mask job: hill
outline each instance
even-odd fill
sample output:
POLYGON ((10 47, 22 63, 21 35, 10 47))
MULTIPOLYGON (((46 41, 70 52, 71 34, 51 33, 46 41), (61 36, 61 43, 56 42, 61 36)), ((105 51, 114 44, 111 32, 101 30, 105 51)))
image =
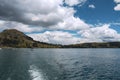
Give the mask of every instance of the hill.
POLYGON ((0 33, 0 47, 4 48, 8 47, 19 48, 120 48, 120 42, 111 42, 97 43, 88 43, 74 44, 70 43, 73 45, 60 45, 50 44, 46 43, 33 40, 32 38, 26 35, 22 32, 19 31, 15 29, 7 29, 0 33))
POLYGON ((19 31, 15 29, 6 29, 8 30, 4 30, 4 31, 0 33, 0 47, 8 47, 23 48, 34 48, 32 47, 41 48, 58 48, 59 46, 51 44, 41 42, 33 40, 32 38, 19 31))

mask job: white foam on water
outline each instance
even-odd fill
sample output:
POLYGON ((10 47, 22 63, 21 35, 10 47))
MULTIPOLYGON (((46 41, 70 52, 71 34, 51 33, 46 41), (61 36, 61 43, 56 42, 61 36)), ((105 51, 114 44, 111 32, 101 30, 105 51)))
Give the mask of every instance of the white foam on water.
POLYGON ((29 72, 31 77, 32 77, 32 80, 46 80, 44 76, 43 77, 43 73, 39 70, 38 69, 36 66, 32 65, 31 64, 29 72))

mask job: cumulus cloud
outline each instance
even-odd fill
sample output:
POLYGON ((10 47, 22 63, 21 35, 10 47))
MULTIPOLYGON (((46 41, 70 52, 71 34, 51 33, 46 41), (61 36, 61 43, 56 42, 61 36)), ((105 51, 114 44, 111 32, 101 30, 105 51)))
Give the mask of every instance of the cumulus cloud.
POLYGON ((120 11, 120 4, 116 4, 118 5, 114 7, 115 12, 116 11, 120 11))
POLYGON ((108 41, 120 41, 120 34, 116 33, 118 32, 113 29, 111 29, 109 24, 105 24, 105 25, 98 27, 94 27, 87 30, 85 30, 78 32, 82 37, 88 39, 92 40, 96 42, 101 42, 106 41, 110 42, 108 41))
MULTIPOLYGON (((80 19, 79 20, 76 18, 74 16, 75 11, 73 7, 67 7, 63 6, 64 2, 65 1, 61 0, 11 0, 13 1, 5 0, 0 0, 0 19, 5 20, 14 21, 22 23, 22 24, 31 25, 43 27, 52 27, 60 24, 62 24, 60 23, 69 25, 73 24, 68 22, 65 20, 70 18, 68 17, 70 17, 74 18, 71 20, 76 21, 78 22, 76 23, 81 23, 81 22, 85 25, 87 25, 87 23, 86 23, 80 19)), ((72 5, 74 4, 75 5, 79 3, 82 3, 86 1, 87 0, 74 0, 68 1, 66 0, 65 3, 69 2, 73 3, 72 5)), ((76 25, 74 26, 78 26, 78 27, 80 26, 76 25)), ((58 27, 60 26, 56 26, 58 27)))
POLYGON ((54 25, 61 21, 62 21, 62 16, 66 15, 64 13, 65 11, 63 7, 59 5, 62 5, 62 0, 11 0, 13 1, 5 0, 0 0, 0 19, 9 20, 21 22, 25 24, 34 25, 45 26, 54 25), (64 12, 61 12, 62 11, 64 12))
POLYGON ((87 0, 65 0, 65 3, 70 6, 74 6, 79 4, 80 5, 84 4, 87 0))
POLYGON ((58 31, 47 31, 43 33, 32 34, 28 34, 28 36, 30 36, 34 39, 38 41, 50 43, 57 44, 64 44, 62 45, 73 44, 80 43, 81 39, 73 36, 75 35, 68 32, 58 31))
POLYGON ((115 11, 120 11, 120 0, 115 0, 113 1, 117 4, 114 8, 115 11))
POLYGON ((94 9, 95 7, 95 5, 91 4, 92 5, 88 5, 88 7, 94 9))
POLYGON ((72 16, 69 17, 65 19, 64 18, 64 22, 61 22, 50 29, 55 29, 68 30, 80 30, 89 28, 93 25, 87 24, 82 20, 80 18, 76 18, 72 16))

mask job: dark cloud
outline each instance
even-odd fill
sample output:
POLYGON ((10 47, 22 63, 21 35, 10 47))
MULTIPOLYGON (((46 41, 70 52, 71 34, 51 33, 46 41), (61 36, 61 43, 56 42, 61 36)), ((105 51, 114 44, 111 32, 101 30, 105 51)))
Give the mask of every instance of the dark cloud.
MULTIPOLYGON (((7 0, 0 0, 0 19, 3 20, 14 21, 30 25, 42 26, 43 27, 55 25, 63 20, 61 19, 63 18, 59 17, 58 16, 62 16, 58 14, 57 11, 58 8, 56 8, 60 5, 56 5, 58 6, 56 7, 55 8, 56 4, 53 4, 53 6, 40 5, 43 3, 44 3, 44 1, 38 0, 32 1, 34 0, 11 0, 13 1, 7 0), (58 15, 56 16, 52 16, 56 13, 58 15), (30 15, 30 16, 27 15, 31 14, 30 15), (39 1, 39 5, 38 3, 39 1), (45 19, 47 20, 44 20, 45 19)), ((44 0, 46 1, 48 0, 44 0)))

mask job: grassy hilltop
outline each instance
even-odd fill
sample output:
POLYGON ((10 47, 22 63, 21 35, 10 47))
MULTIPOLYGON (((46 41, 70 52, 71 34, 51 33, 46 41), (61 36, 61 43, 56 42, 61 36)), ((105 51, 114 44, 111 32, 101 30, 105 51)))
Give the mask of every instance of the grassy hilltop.
POLYGON ((15 29, 6 29, 8 30, 4 30, 4 31, 0 33, 0 47, 8 47, 23 48, 34 48, 32 47, 41 48, 58 48, 59 46, 51 44, 41 42, 33 40, 32 38, 19 31, 15 29))

